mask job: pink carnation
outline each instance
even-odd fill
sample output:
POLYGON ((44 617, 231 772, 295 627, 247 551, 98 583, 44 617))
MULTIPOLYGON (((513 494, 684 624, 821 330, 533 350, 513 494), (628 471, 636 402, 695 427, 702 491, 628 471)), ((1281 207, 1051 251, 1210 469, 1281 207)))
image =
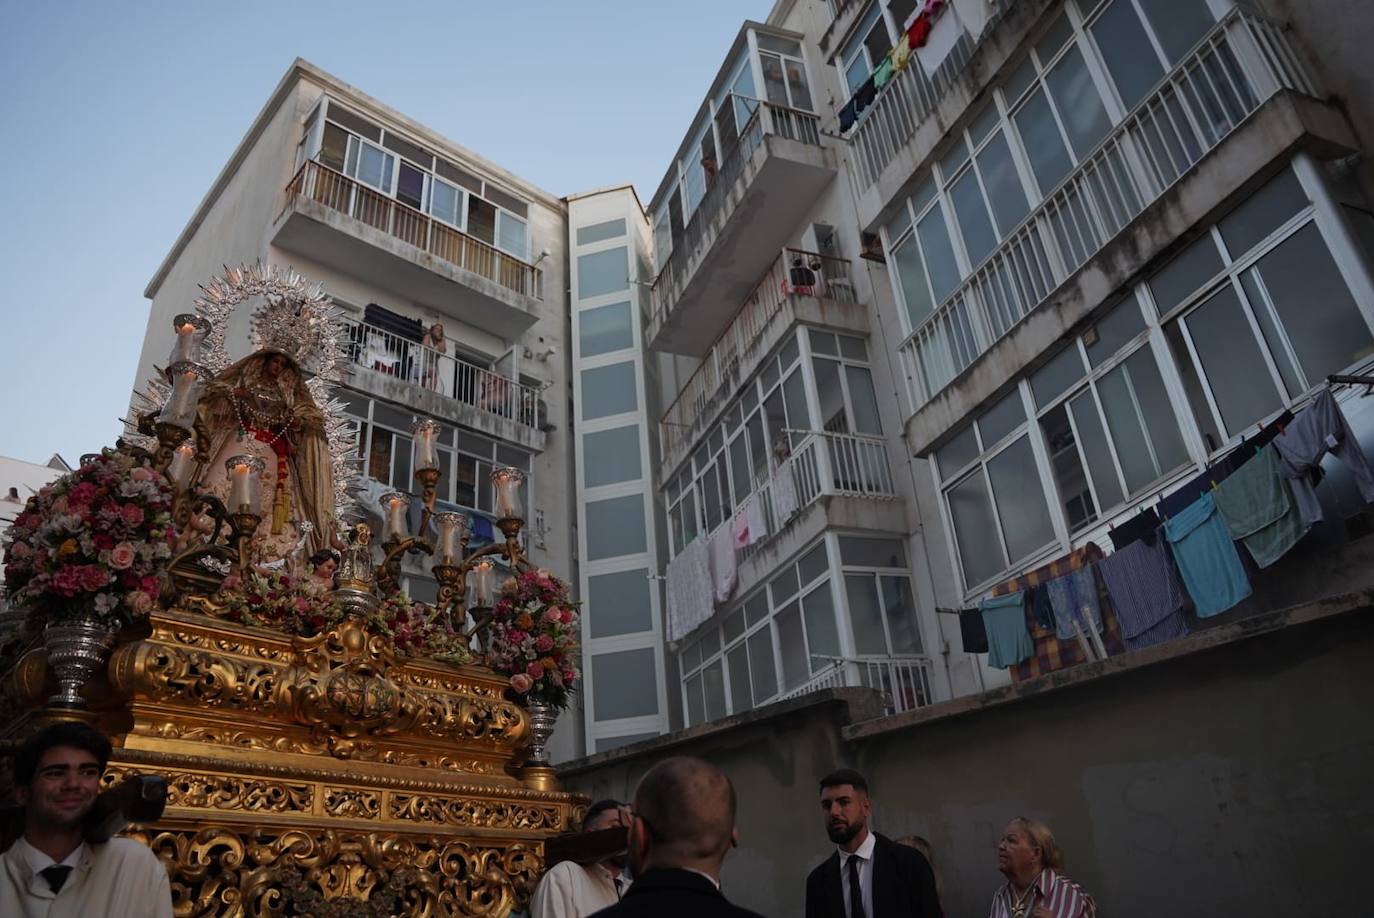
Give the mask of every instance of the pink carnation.
MULTIPOLYGON (((130 567, 135 559, 135 550, 129 542, 120 542, 111 549, 108 562, 111 567, 117 570, 124 570, 130 567)), ((143 511, 139 510, 140 518, 143 511)))
POLYGON ((522 673, 518 673, 511 676, 509 681, 513 689, 518 693, 523 694, 529 691, 533 684, 531 677, 522 673))
POLYGON ((577 673, 572 670, 565 670, 562 675, 563 680, 566 685, 571 686, 575 681, 577 677, 577 673))
POLYGON ((532 662, 527 666, 526 673, 531 679, 540 679, 544 674, 544 669, 541 663, 537 662, 532 662))
POLYGON ((138 526, 142 524, 144 520, 144 512, 142 508, 134 504, 125 504, 121 509, 121 514, 125 522, 131 526, 138 526))
POLYGON ((536 640, 535 645, 540 652, 548 652, 554 649, 554 642, 552 637, 547 634, 540 634, 536 640))
POLYGON ((543 613, 543 617, 546 622, 553 623, 561 623, 563 620, 563 612, 557 608, 549 608, 543 613))
POLYGON ((83 566, 77 569, 79 573, 81 586, 84 590, 91 591, 97 590, 109 583, 111 577, 100 566, 92 564, 83 566))

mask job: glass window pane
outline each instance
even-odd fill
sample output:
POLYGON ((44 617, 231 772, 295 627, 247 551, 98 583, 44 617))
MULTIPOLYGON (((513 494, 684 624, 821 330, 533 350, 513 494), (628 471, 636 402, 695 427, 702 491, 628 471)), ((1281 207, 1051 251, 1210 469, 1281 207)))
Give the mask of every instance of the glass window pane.
POLYGON ((835 336, 830 333, 821 331, 813 328, 808 330, 810 345, 813 355, 839 356, 835 336))
POLYGON ((1133 391, 1144 421, 1146 433, 1157 462, 1156 475, 1162 475, 1186 463, 1188 456, 1174 411, 1153 353, 1150 348, 1144 347, 1125 361, 1133 391))
POLYGON ((1035 82, 1037 74, 1034 62, 1027 55, 1008 76, 1004 84, 1004 89, 1008 104, 1012 106, 1035 82))
POLYGON ((823 541, 812 548, 799 560, 798 567, 801 585, 807 585, 826 573, 829 568, 827 549, 823 541))
POLYGON ((526 259, 528 251, 525 221, 501 210, 498 215, 498 231, 497 246, 521 259, 526 259))
POLYGON ((621 218, 576 228, 576 240, 578 245, 589 245, 626 235, 626 222, 621 218))
POLYGON ((1151 277, 1148 283, 1158 311, 1162 315, 1183 302, 1223 269, 1223 262, 1214 240, 1210 232, 1191 244, 1151 277))
POLYGON ((747 600, 744 606, 745 619, 748 626, 752 627, 767 618, 769 611, 768 600, 765 592, 761 591, 747 600))
POLYGON ((803 599, 803 612, 810 657, 810 666, 813 673, 833 665, 834 660, 818 659, 818 657, 840 657, 840 645, 832 595, 828 582, 808 593, 803 599))
POLYGON ((969 158, 969 150, 964 138, 960 134, 951 144, 949 148, 940 155, 939 163, 944 182, 950 182, 958 171, 969 158))
POLYGON ((778 634, 784 688, 790 690, 802 685, 809 679, 810 673, 804 641, 799 603, 794 602, 777 614, 775 624, 778 634))
POLYGON ((979 453, 978 445, 973 427, 971 423, 936 452, 937 463, 942 479, 947 479, 972 461, 979 453))
POLYGON ((629 717, 658 714, 654 652, 652 647, 632 650, 592 655, 593 695, 596 720, 601 721, 629 717))
POLYGON ((845 576, 847 602, 854 635, 856 653, 863 655, 883 655, 889 653, 884 631, 876 578, 872 575, 849 574, 845 576))
POLYGON ((771 581, 769 588, 772 598, 772 602, 775 607, 780 606, 797 593, 799 589, 799 583, 795 566, 789 564, 771 581))
POLYGON ((726 707, 724 677, 721 661, 719 659, 702 670, 702 674, 705 699, 705 713, 708 721, 714 721, 726 716, 727 711, 726 707))
POLYGON ((489 244, 495 244, 496 207, 486 201, 468 194, 468 212, 466 222, 466 231, 474 237, 489 244))
POLYGON ((1068 402, 1076 430, 1076 436, 1086 468, 1096 492, 1099 511, 1107 511, 1123 501, 1124 495, 1097 408, 1097 404, 1091 392, 1085 391, 1068 402))
MULTIPOLYGON (((793 370, 785 380, 782 389, 786 406, 787 424, 790 429, 804 431, 813 430, 805 390, 805 385, 802 372, 799 368, 793 370)), ((799 440, 801 435, 795 435, 795 439, 799 440)))
POLYGON ((594 560, 641 553, 646 550, 643 496, 639 494, 596 501, 588 501, 585 506, 588 560, 594 560))
POLYGON ((705 706, 702 688, 702 675, 698 674, 688 679, 686 683, 686 692, 688 709, 687 713, 688 725, 695 725, 705 722, 705 706))
POLYGON ((1222 237, 1233 260, 1241 257, 1280 225, 1309 204, 1307 197, 1292 170, 1284 169, 1281 173, 1236 208, 1218 224, 1222 237))
POLYGON ((1306 388, 1289 353, 1285 338, 1278 325, 1266 287, 1257 269, 1252 269, 1240 275, 1239 279, 1268 351, 1278 370, 1287 394, 1291 398, 1297 398, 1306 388))
POLYGON ((1071 530, 1076 529, 1096 517, 1096 509, 1089 487, 1087 477, 1064 403, 1056 406, 1040 420, 1046 442, 1051 466, 1064 515, 1071 530))
POLYGON ((583 370, 581 374, 582 384, 582 418, 586 420, 622 413, 635 411, 638 407, 634 368, 634 363, 627 362, 583 370))
POLYGON ((989 449, 999 442, 1025 421, 1026 417, 1019 390, 1015 388, 1005 395, 978 418, 978 427, 984 450, 989 449))
POLYGON ((585 487, 592 487, 639 479, 642 475, 639 436, 639 429, 636 425, 583 434, 583 465, 585 487))
POLYGON ((1015 563, 1053 540, 1054 532, 1029 437, 1024 436, 987 462, 988 474, 1007 546, 1010 563, 1015 563))
POLYGON ((821 414, 821 429, 833 432, 847 432, 849 429, 843 389, 840 380, 840 364, 835 361, 816 358, 813 362, 821 414))
POLYGON ((1081 51, 1075 46, 1070 49, 1059 63, 1047 74, 1046 81, 1071 144, 1080 160, 1085 157, 1110 130, 1111 122, 1101 102, 1101 98, 1084 61, 1081 51))
POLYGON ((725 618, 722 625, 724 641, 728 644, 741 636, 745 632, 744 609, 738 609, 725 618))
POLYGON ((933 289, 936 304, 943 302, 957 287, 961 279, 941 207, 937 202, 918 223, 917 229, 933 289))
POLYGON ((906 568, 905 549, 900 539, 865 538, 840 536, 840 548, 842 563, 847 566, 854 566, 888 568, 906 568))
POLYGON ((729 448, 731 474, 733 481, 733 493, 737 505, 753 490, 752 472, 748 455, 747 436, 741 433, 732 441, 729 448))
POLYGON ((659 734, 654 732, 608 737, 596 737, 594 748, 597 753, 627 746, 641 741, 659 736, 659 734))
POLYGON ((755 706, 763 703, 777 693, 778 689, 770 627, 764 627, 750 637, 747 642, 753 687, 753 701, 755 706))
POLYGON ((1084 376, 1083 360, 1076 344, 1072 344, 1062 350, 1030 378, 1031 389, 1037 405, 1042 407, 1066 391, 1084 376))
POLYGON ((781 61, 777 55, 768 53, 760 53, 759 57, 764 80, 766 97, 769 102, 784 106, 789 105, 781 61))
POLYGON ((720 498, 719 484, 716 468, 713 464, 701 478, 701 486, 703 497, 702 503, 705 522, 705 530, 710 533, 721 523, 723 516, 723 510, 720 498))
POLYGON ((1132 109, 1159 80, 1164 70, 1148 38, 1131 0, 1114 0, 1104 11, 1090 29, 1126 109, 1132 109))
POLYGON ((947 497, 965 582, 968 588, 987 580, 1007 566, 995 534, 995 522, 985 480, 981 470, 977 470, 950 489, 947 497))
POLYGON ((737 713, 749 710, 753 705, 750 686, 750 674, 747 645, 742 644, 727 654, 730 678, 730 689, 731 711, 737 713))
POLYGON ((1215 418, 1204 393, 1202 380, 1184 341, 1181 321, 1174 321, 1164 327, 1165 338, 1168 342, 1174 365, 1179 373, 1188 401, 1189 409, 1201 432, 1207 453, 1213 452, 1220 447, 1224 439, 1221 435, 1215 418))
POLYGON ((1140 4, 1162 45, 1171 65, 1177 63, 1215 22, 1207 3, 1194 0, 1140 0, 1140 4))
POLYGON ((1070 171, 1072 163, 1044 92, 1037 89, 1034 93, 1014 116, 1014 120, 1042 195, 1048 195, 1070 171))
POLYGON ((1135 408, 1125 366, 1119 366, 1097 382, 1097 390, 1122 470, 1128 493, 1135 493, 1156 478, 1156 470, 1150 456, 1141 419, 1135 408))
POLYGON ((329 167, 338 171, 344 171, 344 162, 349 136, 343 129, 333 124, 326 123, 323 134, 321 150, 318 157, 319 161, 329 167))
POLYGON ((868 368, 846 365, 845 370, 854 418, 854 431, 863 434, 880 435, 882 431, 880 416, 871 374, 868 368))
POLYGON ((1247 275, 1253 286, 1258 280, 1267 301, 1272 303, 1309 385, 1318 383, 1329 374, 1338 372, 1371 353, 1371 333, 1315 224, 1309 223, 1263 257, 1247 275))
POLYGON ((927 277, 916 238, 913 233, 892 249, 892 263, 895 269, 911 327, 916 328, 930 315, 934 308, 927 282, 927 277))
POLYGON ((842 334, 837 336, 841 354, 848 359, 863 361, 868 361, 868 354, 865 339, 842 334))
POLYGON ((633 341, 631 303, 623 302, 581 311, 578 316, 581 357, 588 357, 632 347, 633 341))
POLYGON ((641 569, 589 576, 587 602, 583 610, 583 617, 591 637, 596 638, 643 632, 652 630, 652 620, 649 571, 641 569))
POLYGON ((578 297, 583 298, 593 297, 627 289, 629 284, 627 247, 621 246, 601 252, 578 256, 577 262, 578 274, 578 297))
POLYGON ((1005 136, 999 131, 977 155, 977 164, 1002 238, 1022 222, 1029 210, 1027 197, 1015 168, 1005 136))
POLYGON ((430 213, 442 220, 456 226, 461 226, 460 217, 462 213, 462 191, 438 178, 431 178, 430 213))
POLYGON ((1047 29, 1043 36, 1036 42, 1035 48, 1042 64, 1047 64, 1052 58, 1073 36, 1073 30, 1065 15, 1061 13, 1047 29))
POLYGON ((1093 327, 1093 342, 1085 345, 1090 365, 1095 368, 1116 354, 1126 343, 1145 330, 1145 323, 1139 306, 1134 297, 1129 296, 1116 306, 1093 327))
POLYGON ((950 192, 953 205, 963 237, 970 264, 976 266, 993 250, 997 241, 975 172, 969 169, 955 184, 950 192))
POLYGON ((784 66, 792 107, 806 111, 813 111, 814 107, 807 80, 805 71, 800 60, 794 59, 784 59, 784 66))
POLYGON ((1233 288, 1228 284, 1188 315, 1185 321, 1228 434, 1234 435, 1282 406, 1282 400, 1266 367, 1239 300, 1233 288))
POLYGON ((905 576, 885 576, 879 578, 884 610, 886 616, 894 654, 922 654, 922 643, 909 578, 905 576))

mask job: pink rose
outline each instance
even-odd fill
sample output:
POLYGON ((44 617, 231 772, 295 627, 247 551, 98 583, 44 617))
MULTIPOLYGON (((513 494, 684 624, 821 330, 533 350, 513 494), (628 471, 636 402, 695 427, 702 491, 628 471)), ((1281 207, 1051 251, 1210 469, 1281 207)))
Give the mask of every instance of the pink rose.
MULTIPOLYGON (((123 570, 129 568, 135 559, 135 549, 127 542, 119 542, 111 549, 108 562, 111 567, 117 570, 123 570)), ((143 511, 139 510, 140 519, 143 511)))
POLYGON ((32 552, 30 548, 25 542, 17 541, 10 546, 9 551, 10 556, 14 558, 23 558, 27 556, 32 552))
POLYGON ((553 638, 547 634, 540 634, 536 640, 535 645, 538 651, 545 653, 553 650, 554 646, 553 638))
POLYGON ((575 681, 577 677, 577 673, 572 670, 565 670, 562 675, 564 683, 570 687, 575 681))
POLYGON ((526 673, 531 679, 538 679, 542 677, 544 673, 544 669, 541 663, 537 662, 532 662, 527 666, 526 673))
POLYGON ((529 676, 522 673, 518 673, 510 677, 510 683, 513 689, 518 693, 523 694, 529 691, 533 685, 533 681, 529 676))
POLYGON ((141 466, 132 470, 131 475, 131 479, 135 481, 151 481, 155 477, 153 471, 145 467, 141 466))
POLYGON ((97 564, 83 566, 77 569, 80 576, 81 588, 87 591, 96 591, 108 584, 111 578, 109 574, 97 564))
POLYGON ((130 526, 140 526, 144 521, 144 512, 142 508, 133 504, 126 504, 121 508, 120 512, 125 522, 130 526))
POLYGON ((562 619, 562 614, 560 610, 556 608, 549 608, 544 611, 543 618, 546 622, 553 623, 561 623, 562 619))
POLYGON ((130 608, 133 613, 140 616, 145 615, 151 610, 153 603, 152 599, 149 594, 140 590, 129 593, 127 601, 130 608))

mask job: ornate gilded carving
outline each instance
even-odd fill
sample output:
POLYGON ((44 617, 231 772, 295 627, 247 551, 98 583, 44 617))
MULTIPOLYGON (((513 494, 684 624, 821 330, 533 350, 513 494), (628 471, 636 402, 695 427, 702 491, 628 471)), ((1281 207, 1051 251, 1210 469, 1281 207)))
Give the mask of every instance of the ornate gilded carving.
POLYGON ((376 819, 381 811, 381 794, 372 790, 335 787, 325 787, 323 795, 323 810, 328 816, 370 819, 376 819))
MULTIPOLYGON (((229 775, 158 771, 168 782, 168 805, 174 807, 283 813, 311 813, 314 805, 314 790, 311 784, 229 775)), ((111 766, 102 779, 103 785, 112 786, 127 777, 141 773, 140 769, 111 766)))
POLYGON ((387 816, 391 819, 467 827, 560 830, 565 826, 560 807, 522 804, 510 804, 481 800, 448 798, 430 795, 414 795, 394 793, 388 797, 387 816))

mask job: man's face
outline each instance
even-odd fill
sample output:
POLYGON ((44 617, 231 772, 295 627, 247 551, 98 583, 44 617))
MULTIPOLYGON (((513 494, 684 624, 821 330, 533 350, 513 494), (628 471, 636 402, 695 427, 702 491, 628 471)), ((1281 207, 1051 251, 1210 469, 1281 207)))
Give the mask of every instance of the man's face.
POLYGON ((843 845, 855 837, 866 827, 871 807, 871 802, 866 792, 857 789, 850 785, 846 784, 821 789, 820 803, 827 832, 832 842, 843 845))
POLYGON ((51 829, 68 830, 77 827, 93 807, 98 792, 102 769, 96 757, 89 752, 72 747, 60 746, 48 750, 39 760, 31 786, 16 788, 16 798, 26 809, 26 821, 51 829))
MULTIPOLYGON (((593 832, 618 827, 628 827, 628 823, 624 818, 622 809, 615 808, 601 811, 584 825, 584 832, 593 832)), ((621 871, 626 865, 627 859, 625 855, 615 855, 601 863, 621 871)))
POLYGON ((997 846, 998 870, 1006 876, 1025 876, 1038 872, 1041 856, 1040 851, 1019 823, 1010 823, 1005 828, 997 846))

